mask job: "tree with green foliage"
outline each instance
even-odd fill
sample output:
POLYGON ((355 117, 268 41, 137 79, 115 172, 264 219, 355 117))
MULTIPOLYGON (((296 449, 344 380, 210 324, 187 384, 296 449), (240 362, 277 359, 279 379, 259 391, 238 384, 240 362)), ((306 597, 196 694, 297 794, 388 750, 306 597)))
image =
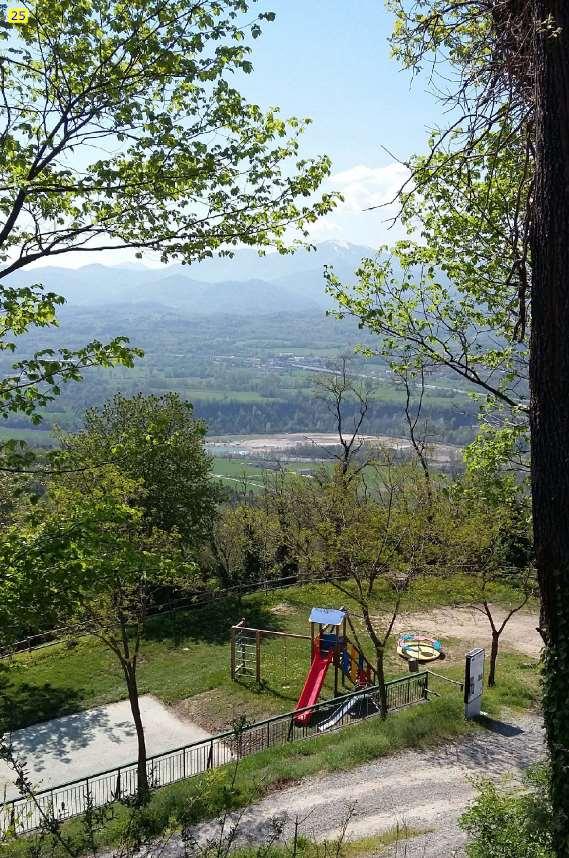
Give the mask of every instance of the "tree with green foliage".
MULTIPOLYGON (((465 454, 466 472, 460 479, 454 481, 449 488, 453 519, 455 523, 448 546, 449 564, 455 563, 469 576, 472 587, 472 607, 483 614, 489 622, 492 639, 489 664, 488 687, 496 685, 496 668, 501 636, 512 617, 526 606, 531 597, 537 594, 531 527, 531 503, 526 487, 505 466, 511 455, 510 447, 504 442, 500 458, 489 456, 489 452, 496 452, 497 444, 488 445, 483 438, 468 447, 465 454), (492 603, 493 594, 503 586, 509 594, 509 604, 504 617, 498 619, 492 603)), ((502 430, 509 437, 508 430, 502 430)))
MULTIPOLYGON (((139 349, 129 347, 127 338, 119 337, 106 344, 95 339, 80 349, 43 349, 28 357, 20 357, 12 366, 13 372, 5 376, 0 382, 0 415, 5 418, 14 413, 26 414, 34 425, 41 422, 41 409, 59 395, 62 385, 74 381, 80 381, 85 370, 92 367, 133 366, 135 357, 143 355, 139 349)), ((34 329, 57 325, 56 308, 63 303, 63 299, 53 293, 44 292, 42 287, 37 284, 29 287, 17 288, 0 285, 0 352, 16 352, 18 337, 31 333, 34 329)), ((20 470, 33 462, 33 454, 23 449, 24 444, 9 441, 0 445, 0 450, 7 459, 2 470, 20 470)))
MULTIPOLYGON (((512 296, 520 286, 514 279, 516 253, 512 214, 524 201, 517 198, 529 189, 523 179, 524 162, 521 147, 515 145, 494 157, 494 148, 509 129, 500 128, 487 140, 474 146, 465 165, 462 154, 453 151, 454 138, 428 156, 415 157, 409 164, 413 177, 413 188, 403 192, 400 218, 409 236, 380 251, 378 257, 363 260, 354 285, 344 285, 331 270, 327 272, 328 288, 338 303, 338 315, 353 315, 361 325, 378 337, 377 349, 365 349, 386 359, 393 370, 413 374, 440 372, 451 373, 472 385, 487 411, 500 412, 502 421, 521 431, 528 426, 528 349, 520 339, 520 311, 512 296)), ((527 307, 523 325, 528 326, 527 307)))
POLYGON ((91 408, 85 414, 83 431, 73 434, 59 433, 60 449, 54 460, 60 470, 94 471, 94 479, 101 465, 112 463, 124 477, 136 481, 145 489, 138 502, 144 514, 144 522, 148 529, 175 530, 183 539, 188 550, 194 551, 210 537, 220 494, 211 474, 212 460, 205 450, 204 441, 206 433, 205 423, 193 416, 193 407, 173 392, 161 396, 140 394, 130 398, 118 394, 100 408, 91 408))
MULTIPOLYGON (((274 508, 280 519, 282 531, 290 554, 296 561, 300 580, 327 580, 346 598, 355 603, 375 655, 374 663, 382 716, 387 715, 387 697, 385 687, 385 654, 410 581, 421 575, 437 571, 440 551, 437 540, 443 521, 450 522, 449 516, 436 516, 422 476, 413 468, 395 468, 386 462, 368 462, 365 471, 356 466, 339 461, 310 480, 290 476, 274 508), (385 610, 380 616, 375 613, 377 603, 386 591, 389 595, 385 610)), ((266 503, 271 504, 275 496, 269 493, 266 503)), ((354 625, 351 633, 358 635, 354 625)))
POLYGON ((144 802, 148 795, 147 753, 139 699, 137 675, 146 619, 156 602, 156 594, 165 588, 194 588, 199 580, 195 563, 187 558, 182 538, 175 530, 160 529, 148 521, 144 507, 146 492, 141 482, 125 477, 112 464, 52 479, 48 494, 31 514, 26 525, 6 534, 2 542, 4 564, 13 580, 21 582, 17 602, 28 600, 28 610, 41 610, 43 605, 57 604, 59 616, 69 630, 92 634, 104 643, 118 660, 126 685, 138 742, 138 798, 144 802))
MULTIPOLYGON (((3 106, 0 130, 3 157, 0 166, 0 349, 15 350, 15 338, 38 326, 54 325, 61 298, 43 290, 30 273, 30 286, 10 285, 9 277, 37 261, 55 259, 78 250, 85 254, 129 248, 139 255, 145 250, 159 254, 162 262, 180 259, 185 265, 218 253, 228 255, 236 245, 275 246, 284 253, 287 229, 305 236, 307 226, 335 205, 335 195, 312 196, 329 172, 328 158, 302 159, 298 142, 308 120, 282 119, 275 108, 265 112, 238 93, 233 81, 252 70, 248 40, 259 37, 262 24, 275 18, 271 11, 248 16, 255 1, 239 0, 161 3, 138 0, 127 6, 115 0, 90 0, 79 5, 67 0, 58 6, 39 0, 31 9, 29 24, 16 28, 0 21, 0 99, 3 106)), ((137 353, 120 337, 107 344, 93 341, 83 348, 42 351, 16 361, 13 373, 0 384, 0 412, 22 411, 38 422, 41 410, 67 381, 79 380, 84 369, 93 366, 131 365, 137 353)))
POLYGON ((215 519, 210 549, 204 557, 205 565, 224 588, 253 586, 257 583, 273 578, 279 578, 287 572, 283 556, 285 543, 278 515, 273 511, 267 510, 252 498, 248 503, 244 501, 236 504, 228 504, 222 507, 215 519))
POLYGON ((89 631, 102 640, 117 657, 124 675, 138 738, 138 783, 142 798, 148 790, 144 733, 138 700, 137 669, 146 618, 164 592, 197 587, 201 581, 196 560, 211 532, 218 498, 217 486, 211 478, 211 461, 204 448, 205 426, 193 417, 192 407, 175 395, 126 398, 119 395, 100 409, 91 409, 86 415, 84 432, 61 436, 61 449, 54 459, 56 474, 48 483, 46 493, 17 525, 7 529, 0 540, 3 558, 2 589, 9 620, 6 635, 14 623, 33 622, 45 614, 65 626, 89 631))
MULTIPOLYGON (((499 382, 487 376, 495 370, 485 361, 480 370, 461 318, 449 326, 449 339, 442 338, 442 359, 454 368, 457 341, 465 346, 461 374, 510 409, 515 427, 520 409, 529 417, 531 452, 532 510, 536 565, 541 601, 540 629, 545 645, 543 704, 551 769, 554 851, 557 856, 569 856, 569 536, 566 525, 569 512, 569 466, 565 449, 569 430, 569 305, 566 299, 569 258, 569 223, 566 216, 569 205, 569 6, 560 0, 389 0, 396 17, 393 41, 395 53, 405 67, 418 71, 428 62, 452 123, 436 132, 423 168, 423 182, 416 183, 413 170, 407 187, 417 199, 430 195, 431 182, 437 188, 439 169, 455 165, 450 187, 459 189, 472 161, 483 151, 485 193, 461 208, 471 220, 465 224, 473 251, 464 258, 478 270, 478 248, 485 304, 492 291, 484 282, 487 228, 495 216, 494 191, 508 200, 502 221, 506 243, 495 237, 494 260, 507 259, 507 273, 496 307, 503 318, 511 317, 506 334, 506 356, 529 350, 529 402, 513 397, 509 379, 515 367, 508 361, 503 364, 503 325, 488 327, 488 336, 498 335, 495 371, 499 382)), ((443 193, 439 201, 443 213, 448 207, 452 226, 455 212, 443 193)), ((427 303, 424 315, 439 319, 438 309, 427 303)), ((436 345, 440 340, 436 326, 427 335, 436 345)), ((448 255, 438 253, 432 267, 443 264, 448 255)), ((462 255, 456 254, 459 277, 462 270, 462 255)))
POLYGON ((91 0, 79 6, 66 0, 56 9, 45 0, 35 3, 28 25, 15 30, 3 22, 0 34, 5 46, 2 57, 3 153, 1 208, 6 219, 0 234, 3 262, 1 278, 39 259, 56 257, 78 249, 92 253, 120 247, 157 250, 164 262, 178 257, 187 263, 244 243, 262 247, 276 242, 282 250, 284 230, 290 225, 302 228, 333 205, 330 197, 300 205, 296 200, 309 198, 329 171, 328 159, 298 160, 299 140, 306 123, 295 119, 283 121, 275 110, 265 111, 246 101, 231 83, 237 76, 252 72, 248 39, 259 37, 262 23, 275 18, 269 11, 247 17, 254 3, 242 0, 161 3, 135 2, 126 7, 115 0, 91 0))

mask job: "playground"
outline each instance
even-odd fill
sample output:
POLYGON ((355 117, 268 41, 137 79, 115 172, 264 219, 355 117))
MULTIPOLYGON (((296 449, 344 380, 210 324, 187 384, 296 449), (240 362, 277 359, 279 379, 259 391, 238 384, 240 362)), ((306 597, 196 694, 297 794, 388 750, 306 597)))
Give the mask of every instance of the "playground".
MULTIPOLYGON (((329 585, 308 585, 253 594, 242 598, 215 601, 203 609, 156 617, 148 621, 138 673, 139 693, 152 695, 181 716, 213 734, 228 728, 234 719, 243 716, 250 722, 295 709, 312 662, 309 616, 313 607, 344 608, 352 618, 366 660, 373 666, 374 653, 355 605, 329 585), (249 675, 232 682, 230 671, 230 630, 244 619, 247 627, 268 632, 260 635, 261 676, 257 677, 255 665, 248 665, 249 675)), ((125 699, 124 679, 113 655, 95 639, 86 636, 70 643, 62 642, 0 662, 0 719, 13 731, 125 699)), ((405 612, 398 617, 385 654, 385 672, 388 679, 408 674, 409 662, 396 653, 400 634, 418 631, 441 641, 446 657, 431 664, 432 669, 460 681, 464 672, 464 653, 476 645, 490 647, 490 627, 485 617, 471 609, 454 605, 471 601, 466 581, 458 577, 430 580, 427 587, 412 586, 406 595, 405 612)), ((497 702, 522 707, 530 706, 538 684, 534 669, 523 666, 537 661, 541 646, 534 607, 513 616, 503 633, 500 660, 504 664, 503 679, 490 696, 497 702)), ((336 660, 323 677, 321 699, 334 697, 334 692, 356 688, 336 660)), ((509 605, 509 592, 497 590, 493 597, 496 618, 503 617, 509 605)), ((378 589, 376 610, 379 617, 390 607, 391 594, 378 589)), ((246 652, 254 656, 258 644, 254 635, 246 652)), ((352 631, 345 636, 355 643, 352 631)))
MULTIPOLYGON (((139 687, 149 756, 153 758, 153 784, 176 791, 176 783, 237 758, 247 757, 240 770, 253 781, 239 793, 247 796, 262 773, 263 789, 288 780, 291 770, 310 774, 339 764, 342 768, 403 748, 460 735, 468 729, 461 715, 465 652, 476 644, 488 645, 489 627, 481 613, 445 604, 444 594, 455 597, 463 582, 455 579, 453 593, 447 580, 430 588, 431 611, 403 613, 396 622, 384 660, 391 716, 370 730, 364 724, 381 710, 372 649, 356 604, 327 585, 307 585, 256 593, 237 600, 216 600, 200 611, 179 611, 173 616, 160 616, 149 621, 139 672, 139 687), (313 737, 309 751, 295 752, 295 740, 313 737), (247 726, 238 741, 231 729, 236 722, 247 726), (335 730, 358 722, 357 730, 335 730)), ((135 767, 136 743, 121 679, 109 654, 92 638, 86 637, 15 656, 1 665, 3 718, 12 726, 15 749, 35 758, 32 776, 39 789, 65 784, 67 807, 84 794, 84 777, 101 796, 116 794, 116 783, 127 784, 135 767)), ((503 677, 497 688, 485 692, 485 709, 498 714, 504 705, 522 710, 534 707, 538 694, 537 658, 527 658, 540 650, 530 631, 537 624, 534 611, 515 616, 500 658, 503 677)), ((507 593, 497 592, 496 615, 507 611, 507 593)), ((425 603, 424 592, 409 592, 406 604, 425 603)), ((378 599, 376 622, 383 622, 388 593, 383 603, 378 599)), ((0 784, 8 784, 7 774, 2 770, 0 784)), ((205 815, 217 812, 214 802, 205 815)))
MULTIPOLYGON (((347 623, 355 631, 352 619, 346 610, 314 607, 309 614, 310 636, 247 627, 244 619, 231 628, 230 670, 233 682, 253 680, 259 686, 264 682, 263 657, 263 643, 266 639, 284 641, 283 659, 282 663, 286 669, 287 642, 310 641, 310 665, 295 708, 295 724, 300 725, 309 724, 316 714, 310 709, 319 701, 329 670, 332 676, 333 699, 338 700, 346 686, 361 693, 351 694, 330 713, 324 712, 317 729, 324 732, 346 722, 346 716, 360 713, 365 702, 365 717, 370 715, 370 704, 376 707, 364 690, 378 685, 376 669, 359 647, 347 635, 347 623)), ((397 642, 397 653, 416 673, 420 665, 445 657, 440 640, 415 632, 403 632, 397 642)), ((396 709, 416 701, 398 701, 396 709)), ((423 700, 429 699, 426 691, 423 700)))

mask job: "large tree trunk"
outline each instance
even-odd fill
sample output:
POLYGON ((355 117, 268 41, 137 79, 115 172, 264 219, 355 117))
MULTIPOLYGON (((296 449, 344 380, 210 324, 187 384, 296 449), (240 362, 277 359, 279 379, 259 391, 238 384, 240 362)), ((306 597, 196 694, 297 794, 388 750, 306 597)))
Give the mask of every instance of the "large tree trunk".
POLYGON ((535 548, 542 607, 541 625, 546 644, 544 672, 544 715, 552 768, 552 794, 555 850, 557 856, 569 856, 569 3, 565 0, 534 0, 535 20, 546 21, 550 15, 552 27, 540 28, 536 35, 536 169, 535 208, 532 239, 532 328, 530 352, 532 484, 535 548))
POLYGON ((123 665, 129 697, 130 705, 137 736, 138 749, 137 768, 138 793, 137 798, 139 803, 145 803, 149 796, 149 787, 147 771, 147 754, 143 724, 140 709, 136 675, 135 670, 131 664, 123 665))

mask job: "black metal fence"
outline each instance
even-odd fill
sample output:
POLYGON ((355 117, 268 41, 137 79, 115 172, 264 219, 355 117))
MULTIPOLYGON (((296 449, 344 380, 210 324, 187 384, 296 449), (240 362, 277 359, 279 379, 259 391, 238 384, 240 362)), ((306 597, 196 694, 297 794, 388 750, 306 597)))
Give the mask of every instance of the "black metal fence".
MULTIPOLYGON (((148 779, 152 788, 162 787, 194 776, 256 752, 323 733, 335 710, 340 716, 333 719, 333 730, 379 713, 379 686, 373 686, 341 697, 225 732, 204 740, 149 758, 147 762, 148 779), (302 712, 310 712, 309 723, 298 724, 296 718, 302 712)), ((90 807, 100 807, 117 800, 134 797, 137 792, 137 764, 134 763, 36 793, 34 798, 15 798, 0 805, 0 830, 5 831, 9 828, 20 834, 37 829, 44 820, 56 818, 61 820, 79 815, 90 807)), ((428 672, 419 672, 386 683, 388 710, 396 710, 428 699, 428 672)))

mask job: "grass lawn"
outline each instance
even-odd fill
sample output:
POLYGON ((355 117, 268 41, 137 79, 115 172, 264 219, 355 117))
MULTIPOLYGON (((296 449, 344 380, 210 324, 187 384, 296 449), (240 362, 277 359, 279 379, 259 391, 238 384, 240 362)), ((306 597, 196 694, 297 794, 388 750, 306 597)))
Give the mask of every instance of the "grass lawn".
MULTIPOLYGON (((293 709, 309 667, 309 641, 274 639, 262 643, 262 687, 232 683, 229 676, 229 631, 232 624, 245 617, 249 626, 307 634, 309 609, 316 605, 353 607, 330 585, 305 585, 244 597, 242 601, 223 599, 199 610, 154 618, 148 623, 139 670, 139 693, 152 693, 168 704, 175 704, 179 712, 213 731, 221 730, 242 713, 252 720, 293 709)), ((63 643, 18 656, 0 665, 0 718, 5 728, 14 729, 127 697, 123 678, 114 655, 93 637, 83 637, 71 646, 63 643)), ((498 664, 498 689, 488 693, 488 706, 504 703, 524 707, 533 705, 538 695, 538 674, 529 657, 512 653, 504 653, 498 664)), ((404 611, 469 602, 468 578, 458 577, 414 582, 406 596, 404 611)), ((458 680, 462 679, 464 647, 443 635, 443 641, 458 657, 436 663, 434 669, 458 680)), ((407 665, 396 655, 394 638, 387 654, 388 678, 407 672, 407 665)), ((387 589, 377 595, 377 611, 386 610, 392 597, 387 589)), ((503 587, 495 592, 494 601, 506 603, 510 594, 503 587)), ((325 686, 324 696, 333 696, 331 675, 325 686)))

